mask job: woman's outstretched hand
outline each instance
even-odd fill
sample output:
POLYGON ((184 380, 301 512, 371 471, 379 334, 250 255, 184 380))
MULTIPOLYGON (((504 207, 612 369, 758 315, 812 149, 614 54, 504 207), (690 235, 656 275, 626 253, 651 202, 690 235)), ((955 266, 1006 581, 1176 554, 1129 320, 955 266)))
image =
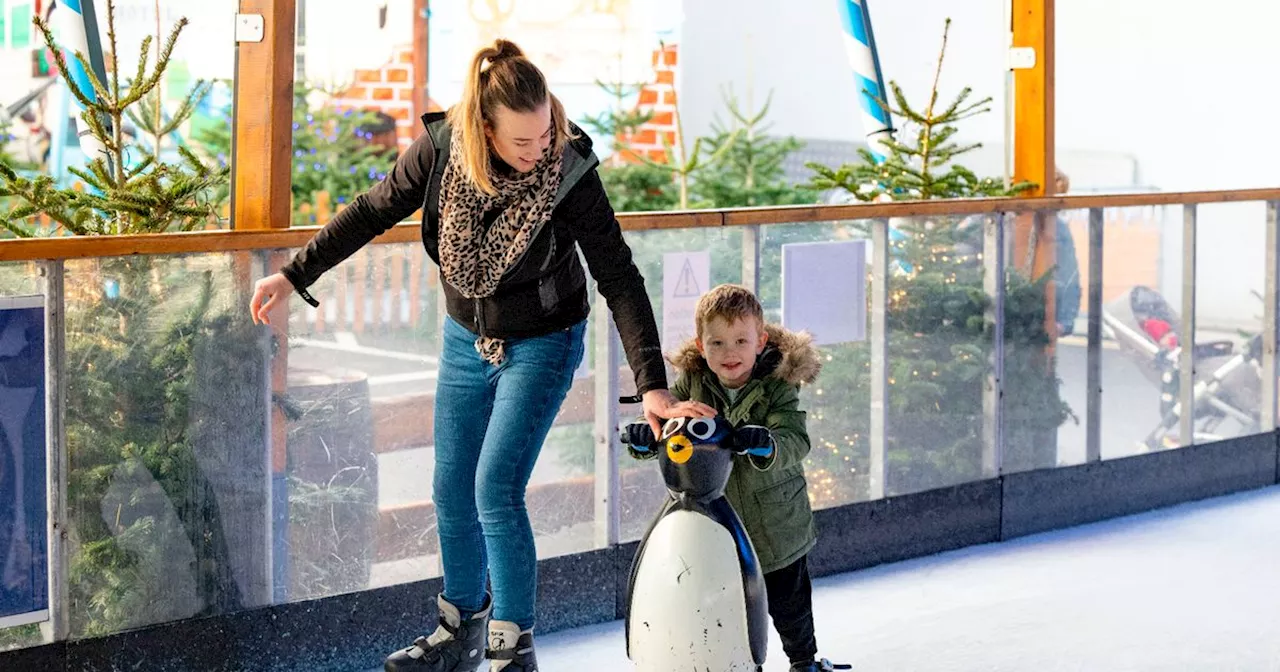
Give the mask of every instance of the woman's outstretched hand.
POLYGON ((653 430, 655 436, 661 436, 661 427, 665 419, 680 417, 713 417, 718 414, 712 406, 696 401, 678 401, 667 389, 655 389, 644 393, 642 398, 644 415, 653 430))
POLYGON ((250 312, 255 324, 270 324, 268 316, 279 300, 285 300, 294 290, 292 283, 280 272, 260 280, 256 283, 253 295, 250 302, 250 312))

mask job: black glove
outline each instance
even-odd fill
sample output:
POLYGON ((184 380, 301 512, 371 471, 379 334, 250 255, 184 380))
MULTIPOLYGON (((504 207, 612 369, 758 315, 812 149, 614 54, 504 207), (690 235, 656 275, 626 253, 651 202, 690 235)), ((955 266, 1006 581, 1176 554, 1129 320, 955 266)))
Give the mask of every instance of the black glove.
POLYGON ((631 423, 623 426, 620 433, 621 442, 627 446, 628 452, 634 459, 651 459, 657 455, 656 445, 657 440, 648 422, 642 421, 631 423))
POLYGON ((767 427, 754 425, 745 425, 734 429, 732 436, 732 449, 735 453, 765 458, 771 456, 774 451, 774 442, 771 432, 767 427))

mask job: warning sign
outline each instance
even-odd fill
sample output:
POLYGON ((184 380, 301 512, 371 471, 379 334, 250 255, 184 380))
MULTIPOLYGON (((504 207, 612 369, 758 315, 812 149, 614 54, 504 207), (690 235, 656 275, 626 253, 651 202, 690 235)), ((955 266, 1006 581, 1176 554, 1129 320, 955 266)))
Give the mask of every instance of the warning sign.
POLYGON ((662 347, 668 353, 696 334, 694 320, 697 302, 703 293, 709 289, 710 279, 710 255, 708 251, 664 253, 663 274, 662 325, 662 347))
POLYGON ((697 298, 703 293, 694 271, 692 261, 686 257, 683 264, 672 294, 673 298, 697 298))

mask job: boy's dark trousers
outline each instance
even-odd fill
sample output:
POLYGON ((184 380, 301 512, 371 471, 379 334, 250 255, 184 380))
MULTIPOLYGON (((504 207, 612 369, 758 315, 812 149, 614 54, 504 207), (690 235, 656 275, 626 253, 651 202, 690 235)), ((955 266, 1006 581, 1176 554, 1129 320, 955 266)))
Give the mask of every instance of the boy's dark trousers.
POLYGON ((764 575, 766 586, 769 613, 777 630, 790 663, 811 662, 816 658, 817 653, 812 602, 812 589, 806 554, 790 565, 764 575))

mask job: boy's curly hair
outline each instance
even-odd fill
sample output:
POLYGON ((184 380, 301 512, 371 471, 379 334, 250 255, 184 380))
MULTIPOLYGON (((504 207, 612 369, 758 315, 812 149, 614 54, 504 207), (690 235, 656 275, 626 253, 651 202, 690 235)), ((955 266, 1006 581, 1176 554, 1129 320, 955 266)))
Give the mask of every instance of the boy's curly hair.
POLYGON ((756 296, 744 286, 733 284, 722 284, 705 293, 698 301, 695 312, 696 334, 698 338, 702 338, 705 325, 714 319, 719 318, 731 323, 738 319, 754 317, 762 328, 764 324, 763 308, 756 296))

